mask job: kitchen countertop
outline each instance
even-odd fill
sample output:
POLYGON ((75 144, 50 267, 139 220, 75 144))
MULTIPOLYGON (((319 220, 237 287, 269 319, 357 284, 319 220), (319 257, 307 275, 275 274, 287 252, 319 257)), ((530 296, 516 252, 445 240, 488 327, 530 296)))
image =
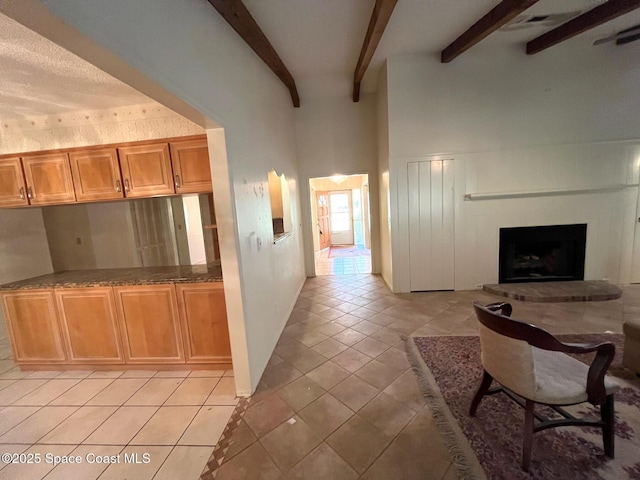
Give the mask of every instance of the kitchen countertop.
POLYGON ((74 288, 104 286, 144 285, 177 283, 222 282, 222 273, 220 265, 205 265, 158 267, 127 268, 66 271, 43 275, 1 285, 0 290, 46 289, 55 288, 74 288))

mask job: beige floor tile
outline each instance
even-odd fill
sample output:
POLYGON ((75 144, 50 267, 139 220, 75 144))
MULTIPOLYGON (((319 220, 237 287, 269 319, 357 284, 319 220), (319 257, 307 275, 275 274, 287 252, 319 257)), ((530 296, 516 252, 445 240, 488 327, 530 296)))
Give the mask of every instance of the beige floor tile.
POLYGON ((197 479, 201 473, 211 453, 211 447, 183 446, 176 446, 172 451, 158 472, 153 478, 153 480, 197 479))
POLYGON ((216 386, 205 402, 205 405, 235 405, 238 403, 238 399, 235 394, 235 382, 233 377, 225 377, 220 379, 216 386))
POLYGON ((0 408, 0 435, 5 433, 40 409, 40 407, 18 406, 7 406, 9 407, 0 408))
POLYGON ((369 356, 370 357, 375 358, 380 355, 388 349, 389 345, 383 342, 374 339, 374 338, 369 337, 353 345, 353 348, 369 356))
POLYGON ((170 397, 166 400, 165 405, 203 405, 206 400, 209 396, 218 382, 220 378, 190 378, 185 379, 170 397))
POLYGON ((45 384, 48 381, 43 379, 39 380, 31 380, 25 379, 23 380, 19 380, 0 391, 0 406, 6 405, 10 405, 17 400, 35 390, 45 384))
POLYGON ((55 379, 49 381, 40 387, 19 399, 14 402, 15 405, 23 405, 42 406, 46 405, 64 393, 79 382, 79 379, 67 379, 59 380, 55 379))
POLYGON ((245 413, 243 419, 249 426, 257 437, 259 438, 275 428, 283 422, 291 418, 294 413, 284 400, 277 395, 274 394, 269 396, 257 403, 251 404, 245 413))
POLYGON ((330 338, 312 347, 313 350, 321 354, 327 358, 331 358, 339 354, 348 348, 346 345, 332 338, 330 338))
POLYGON ((378 389, 370 385, 358 377, 352 375, 341 382, 330 390, 330 393, 347 406, 353 411, 356 412, 359 410, 370 401, 379 393, 378 389))
POLYGON ((0 437, 0 443, 35 443, 41 438, 67 418, 77 410, 77 407, 43 407, 25 420, 10 430, 0 437))
POLYGON ((353 348, 349 348, 332 359, 332 361, 351 373, 355 372, 371 361, 371 357, 353 348))
POLYGON ((254 479, 267 480, 276 480, 280 478, 281 473, 276 465, 259 442, 256 442, 229 460, 225 459, 225 463, 220 468, 215 480, 250 480, 254 479))
POLYGON ((0 379, 22 379, 27 377, 33 372, 19 370, 21 369, 17 366, 5 371, 0 375, 0 379))
POLYGON ((48 474, 55 466, 44 461, 45 455, 50 454, 56 456, 68 455, 73 450, 74 445, 35 445, 25 451, 25 453, 39 454, 42 461, 36 464, 14 464, 8 465, 0 471, 0 480, 40 480, 48 474))
POLYGON ((91 370, 67 370, 69 371, 64 371, 59 375, 55 378, 60 379, 74 378, 81 379, 86 378, 93 373, 95 373, 91 370))
POLYGON ((16 380, 14 379, 8 379, 6 380, 0 380, 0 390, 4 389, 5 388, 14 383, 15 383, 16 380))
POLYGON ((401 402, 416 412, 420 411, 426 403, 424 397, 418 388, 416 378, 412 371, 407 371, 403 373, 387 387, 383 390, 386 394, 401 402))
POLYGON ((331 388, 345 378, 349 376, 349 372, 331 360, 329 360, 317 368, 307 373, 307 376, 326 390, 331 388))
POLYGON ((392 436, 396 436, 409 421, 415 416, 415 412, 403 404, 384 393, 382 393, 366 405, 359 413, 360 416, 367 420, 381 431, 392 436))
POLYGON ((355 470, 359 473, 363 473, 367 468, 389 444, 393 439, 393 437, 383 433, 358 415, 355 415, 343 425, 327 439, 327 443, 355 470))
POLYGON ((35 372, 30 372, 30 373, 27 378, 32 379, 51 379, 55 378, 60 375, 63 371, 33 371, 35 372))
POLYGON ((222 370, 194 370, 190 372, 189 376, 190 378, 209 377, 213 378, 222 377, 226 371, 222 370))
POLYGON ((259 441, 275 462, 279 469, 285 471, 291 468, 322 442, 322 437, 318 434, 297 415, 270 432, 259 441))
POLYGON ((94 378, 98 379, 109 378, 119 378, 125 372, 123 371, 96 371, 91 374, 86 378, 94 378))
POLYGON ((354 480, 358 478, 358 474, 334 451, 325 443, 323 443, 301 461, 293 468, 283 476, 283 479, 290 480, 324 480, 328 479, 335 480, 354 480))
POLYGON ((131 407, 125 406, 120 408, 99 427, 83 442, 84 444, 113 445, 126 445, 141 429, 157 410, 157 407, 142 406, 140 407, 131 407))
POLYGON ((124 405, 154 405, 159 406, 163 404, 173 393, 184 380, 181 378, 152 378, 131 397, 124 405))
POLYGON ((118 455, 123 449, 122 445, 115 446, 97 445, 86 446, 82 445, 74 449, 68 456, 79 456, 83 462, 76 464, 61 464, 55 467, 43 480, 64 480, 75 479, 92 480, 97 479, 110 463, 117 463, 120 458, 118 455))
POLYGON ((397 378, 399 372, 386 366, 385 364, 374 359, 356 372, 354 374, 368 383, 379 389, 384 389, 397 378))
POLYGON ((193 419, 198 411, 199 407, 195 406, 168 406, 164 407, 160 407, 133 439, 129 443, 132 445, 175 445, 193 419))
POLYGON ((322 396, 300 411, 298 414, 311 428, 323 438, 328 436, 350 418, 355 413, 347 407, 329 393, 327 393, 322 396))
POLYGON ((169 370, 165 371, 160 371, 155 374, 154 378, 185 378, 189 375, 191 371, 189 370, 169 370))
POLYGON ((226 426, 235 408, 232 406, 203 406, 196 415, 178 442, 179 445, 198 445, 203 446, 208 445, 212 447, 216 445, 226 426))
POLYGON ((99 480, 121 480, 125 479, 136 480, 151 480, 173 448, 168 446, 128 446, 120 453, 122 461, 119 463, 109 465, 99 478, 99 480), (129 461, 125 462, 125 455, 129 461))
POLYGON ((79 444, 106 420, 110 416, 116 411, 117 407, 81 407, 54 429, 39 441, 39 443, 48 444, 79 444))
POLYGON ((119 406, 123 404, 135 394, 149 379, 143 378, 129 378, 125 379, 117 378, 100 392, 87 402, 87 405, 99 405, 108 406, 112 405, 119 406))
POLYGON ((280 389, 277 394, 296 412, 304 407, 325 393, 325 390, 307 376, 303 376, 280 389))
POLYGON ((234 432, 230 441, 230 445, 224 460, 227 461, 231 460, 234 456, 238 455, 258 440, 245 422, 241 420, 234 432))
MULTIPOLYGON (((0 452, 4 453, 13 454, 17 454, 21 453, 31 447, 29 445, 15 444, 0 444, 0 452)), ((0 471, 12 463, 5 463, 0 460, 0 471)))
POLYGON ((123 372, 119 378, 150 378, 155 376, 159 372, 152 370, 128 370, 123 372))
MULTIPOLYGON (((115 380, 112 379, 84 379, 60 396, 51 402, 51 405, 84 405, 115 380)), ((59 381, 57 378, 55 381, 59 381)))

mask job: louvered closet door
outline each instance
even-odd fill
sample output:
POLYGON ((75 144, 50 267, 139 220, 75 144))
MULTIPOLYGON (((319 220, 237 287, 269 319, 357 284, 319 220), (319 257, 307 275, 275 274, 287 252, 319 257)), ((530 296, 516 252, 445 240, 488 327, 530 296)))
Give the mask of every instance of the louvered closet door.
POLYGON ((408 166, 408 176, 410 263, 410 291, 454 290, 454 199, 453 160, 440 161, 410 162, 408 166))

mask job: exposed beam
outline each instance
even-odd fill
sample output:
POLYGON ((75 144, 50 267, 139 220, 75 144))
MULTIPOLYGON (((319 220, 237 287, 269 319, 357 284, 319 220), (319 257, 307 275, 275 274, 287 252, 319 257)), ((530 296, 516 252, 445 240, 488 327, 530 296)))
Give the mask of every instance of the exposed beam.
POLYGON ((543 50, 611 20, 617 17, 634 10, 640 7, 640 0, 610 0, 544 34, 527 43, 526 48, 526 53, 530 55, 537 53, 543 50))
POLYGON ((467 50, 479 42, 493 32, 507 23, 519 14, 527 9, 539 0, 504 0, 495 7, 449 45, 441 52, 441 63, 448 63, 467 50))
POLYGON ((360 84, 380 41, 397 2, 397 0, 376 0, 368 28, 355 71, 354 78, 353 101, 358 103, 360 94, 360 84))
POLYGON ((300 101, 294 79, 273 47, 245 6, 241 0, 207 0, 265 63, 281 80, 287 87, 290 92, 294 107, 300 107, 300 101))

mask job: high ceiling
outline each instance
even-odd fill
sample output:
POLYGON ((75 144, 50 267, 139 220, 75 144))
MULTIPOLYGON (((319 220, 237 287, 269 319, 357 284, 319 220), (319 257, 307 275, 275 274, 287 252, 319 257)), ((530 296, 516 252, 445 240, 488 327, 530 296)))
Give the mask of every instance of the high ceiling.
MULTIPOLYGON (((350 96, 355 68, 375 2, 371 0, 244 0, 245 4, 294 77, 303 101, 305 96, 322 93, 350 96)), ((80 110, 102 109, 150 102, 150 99, 49 41, 0 14, 0 119, 16 119, 34 115, 51 115, 80 110)), ((440 51, 496 5, 499 0, 399 0, 363 81, 362 89, 364 93, 375 91, 379 70, 388 56, 409 53, 423 53, 438 58, 440 51)), ((595 66, 600 58, 615 49, 630 49, 637 52, 639 42, 617 48, 613 42, 593 47, 593 41, 640 23, 640 9, 591 30, 552 48, 568 60, 577 53, 590 52, 595 66)), ((526 28, 512 30, 500 29, 454 60, 455 64, 465 62, 465 56, 489 56, 502 49, 521 49, 523 56, 525 43, 552 28, 541 24, 532 24, 526 28)), ((600 4, 603 0, 541 0, 526 11, 526 15, 542 15, 586 11, 600 4)))

